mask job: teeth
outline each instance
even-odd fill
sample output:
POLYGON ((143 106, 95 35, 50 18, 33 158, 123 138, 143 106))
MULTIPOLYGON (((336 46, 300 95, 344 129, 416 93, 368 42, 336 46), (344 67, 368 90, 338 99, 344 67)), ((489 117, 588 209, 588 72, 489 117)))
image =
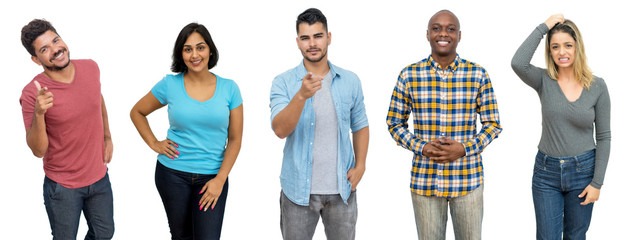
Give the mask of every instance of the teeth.
POLYGON ((437 43, 441 45, 446 45, 450 42, 444 41, 438 41, 437 43))
POLYGON ((63 50, 62 52, 61 50, 57 55, 56 57, 55 55, 55 59, 57 59, 61 58, 64 54, 63 50))

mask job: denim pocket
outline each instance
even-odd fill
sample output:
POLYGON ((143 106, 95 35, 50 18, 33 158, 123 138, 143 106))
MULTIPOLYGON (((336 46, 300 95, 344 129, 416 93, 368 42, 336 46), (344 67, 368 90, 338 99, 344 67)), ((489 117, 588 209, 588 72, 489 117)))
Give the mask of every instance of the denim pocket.
POLYGON ((46 177, 45 177, 43 194, 44 194, 45 205, 46 205, 50 202, 48 201, 55 199, 56 196, 59 191, 60 185, 56 182, 46 177))
POLYGON ((593 173, 594 171, 594 158, 589 158, 591 159, 579 160, 577 163, 577 164, 576 168, 577 172, 589 173, 593 173))
POLYGON ((545 159, 538 154, 535 159, 534 168, 534 173, 541 171, 546 171, 546 163, 545 159))

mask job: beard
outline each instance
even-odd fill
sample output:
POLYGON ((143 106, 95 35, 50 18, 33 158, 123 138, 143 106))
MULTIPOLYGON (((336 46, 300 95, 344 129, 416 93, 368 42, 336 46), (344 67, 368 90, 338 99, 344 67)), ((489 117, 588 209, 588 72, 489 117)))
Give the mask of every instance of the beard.
POLYGON ((309 50, 306 51, 303 55, 305 60, 306 60, 313 63, 320 62, 327 54, 327 50, 325 48, 325 50, 320 52, 322 52, 322 55, 316 59, 311 59, 307 53, 309 50))
MULTIPOLYGON (((61 53, 62 51, 66 54, 66 58, 68 59, 67 63, 66 63, 62 66, 57 66, 53 64, 52 66, 43 65, 47 70, 52 71, 60 71, 66 68, 70 64, 70 60, 69 55, 67 49, 61 49, 53 56, 57 56, 60 51, 61 53)), ((53 58, 49 59, 50 64, 55 59, 53 58)))

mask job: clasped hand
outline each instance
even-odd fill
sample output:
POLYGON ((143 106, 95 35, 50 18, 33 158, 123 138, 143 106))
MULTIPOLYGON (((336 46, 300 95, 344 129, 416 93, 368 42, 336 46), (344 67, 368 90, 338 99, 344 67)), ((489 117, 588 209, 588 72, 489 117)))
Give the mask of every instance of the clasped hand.
POLYGON ((434 140, 424 145, 422 152, 422 155, 430 158, 430 160, 441 163, 446 163, 454 161, 459 158, 465 156, 465 149, 461 143, 449 138, 443 137, 434 140))

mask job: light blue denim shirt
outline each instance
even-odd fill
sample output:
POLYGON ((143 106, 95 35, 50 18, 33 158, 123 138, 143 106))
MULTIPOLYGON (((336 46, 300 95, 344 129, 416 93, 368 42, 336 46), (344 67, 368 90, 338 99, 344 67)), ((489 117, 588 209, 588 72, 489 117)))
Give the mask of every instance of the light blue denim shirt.
MULTIPOLYGON (((347 179, 347 171, 355 166, 355 159, 350 135, 350 131, 355 132, 368 126, 368 120, 366 114, 360 79, 353 72, 342 69, 328 62, 333 78, 331 88, 331 93, 338 122, 338 142, 337 181, 338 189, 343 200, 346 204, 351 192, 351 184, 347 179)), ((282 167, 280 179, 283 192, 291 201, 299 205, 307 206, 309 202, 313 162, 312 155, 314 136, 315 113, 312 104, 313 98, 307 99, 299 120, 295 129, 286 139, 284 150, 282 167)), ((308 73, 302 61, 298 66, 279 75, 275 78, 272 84, 270 96, 271 120, 288 105, 290 101, 302 86, 302 78, 308 73)))

